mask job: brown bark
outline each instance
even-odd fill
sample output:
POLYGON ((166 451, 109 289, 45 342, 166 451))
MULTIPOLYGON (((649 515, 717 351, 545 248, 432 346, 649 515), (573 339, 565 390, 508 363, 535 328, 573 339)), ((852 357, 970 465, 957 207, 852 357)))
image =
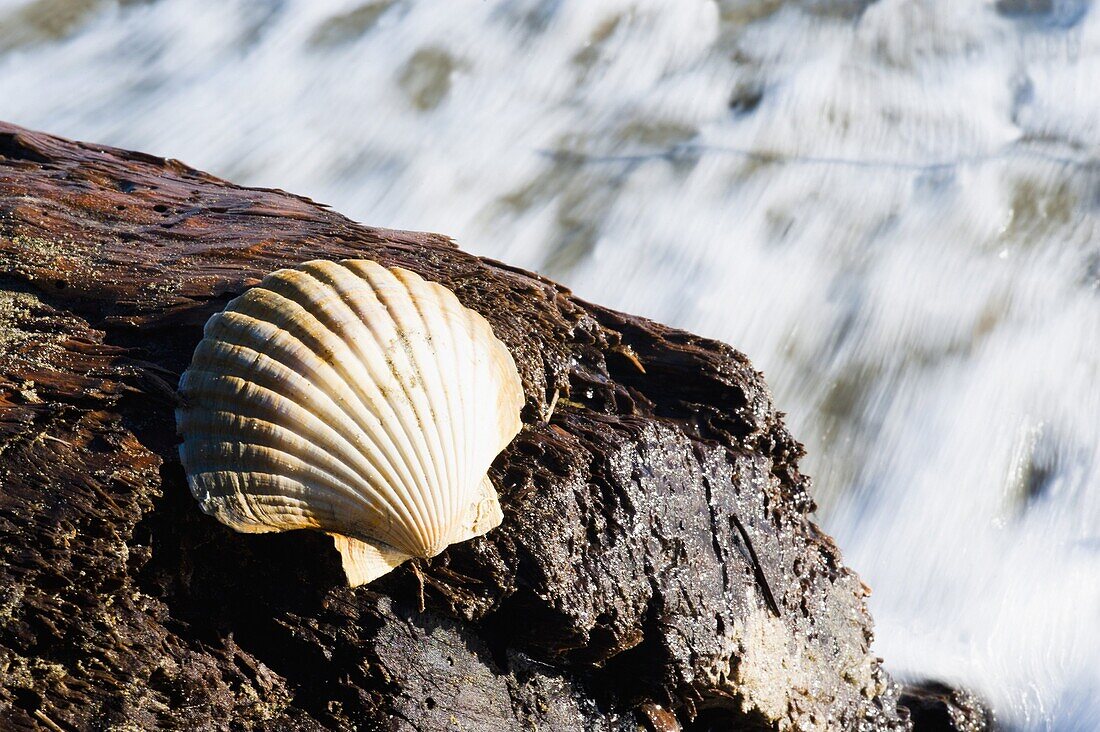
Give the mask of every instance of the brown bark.
POLYGON ((279 191, 238 187, 170 160, 79 143, 0 124, 0 716, 16 729, 172 728, 574 730, 909 727, 894 686, 868 651, 872 631, 861 583, 812 520, 808 480, 797 471, 801 447, 788 433, 760 374, 731 347, 581 301, 548 279, 461 252, 447 237, 364 227, 302 197, 279 191), (209 316, 272 269, 310 259, 362 257, 405 267, 447 286, 488 320, 515 357, 525 388, 524 429, 490 471, 506 513, 502 527, 428 561, 412 562, 367 587, 347 589, 331 541, 320 534, 239 535, 202 514, 188 492, 176 453, 174 389, 209 316))

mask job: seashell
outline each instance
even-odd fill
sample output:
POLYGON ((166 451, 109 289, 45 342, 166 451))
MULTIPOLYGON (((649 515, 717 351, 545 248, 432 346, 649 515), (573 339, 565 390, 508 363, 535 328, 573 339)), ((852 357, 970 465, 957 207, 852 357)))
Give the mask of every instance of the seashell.
POLYGON ((401 268, 387 268, 369 260, 311 261, 298 268, 277 270, 210 319, 180 386, 184 406, 176 411, 181 456, 191 491, 205 512, 240 532, 267 532, 311 528, 332 534, 350 585, 372 581, 410 557, 433 557, 449 545, 486 533, 503 520, 496 492, 486 473, 493 460, 520 430, 523 390, 514 360, 483 317, 462 305, 450 290, 401 268))

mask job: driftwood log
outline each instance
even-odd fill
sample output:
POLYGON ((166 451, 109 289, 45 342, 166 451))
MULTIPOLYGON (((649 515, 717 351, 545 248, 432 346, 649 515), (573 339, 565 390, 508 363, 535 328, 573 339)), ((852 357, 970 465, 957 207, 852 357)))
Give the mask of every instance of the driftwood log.
POLYGON ((545 278, 462 252, 445 236, 368 228, 297 195, 233 185, 169 159, 79 143, 0 124, 0 717, 10 729, 713 730, 742 729, 908 729, 896 686, 869 653, 872 626, 864 604, 866 589, 810 517, 809 481, 797 469, 802 448, 789 434, 763 380, 743 355, 725 345, 585 302, 545 278), (240 535, 201 513, 190 495, 176 454, 175 388, 208 317, 275 268, 315 258, 354 257, 403 266, 453 289, 465 305, 482 313, 514 355, 525 386, 524 429, 490 471, 506 513, 502 527, 428 561, 414 561, 367 587, 347 589, 330 539, 320 534, 240 535))

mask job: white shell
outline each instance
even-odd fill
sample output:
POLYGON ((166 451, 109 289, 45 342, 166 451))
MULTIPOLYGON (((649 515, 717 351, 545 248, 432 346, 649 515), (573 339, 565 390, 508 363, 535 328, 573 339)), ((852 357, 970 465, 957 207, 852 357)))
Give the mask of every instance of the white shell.
POLYGON ((495 491, 486 474, 491 462, 519 431, 523 392, 515 362, 483 317, 462 305, 450 290, 401 268, 388 269, 367 259, 340 262, 312 261, 296 269, 277 270, 210 319, 180 386, 184 406, 177 411, 181 458, 191 490, 204 511, 240 532, 264 532, 311 528, 332 534, 350 584, 363 584, 385 573, 410 557, 433 557, 450 544, 478 536, 499 525, 502 516, 495 491))

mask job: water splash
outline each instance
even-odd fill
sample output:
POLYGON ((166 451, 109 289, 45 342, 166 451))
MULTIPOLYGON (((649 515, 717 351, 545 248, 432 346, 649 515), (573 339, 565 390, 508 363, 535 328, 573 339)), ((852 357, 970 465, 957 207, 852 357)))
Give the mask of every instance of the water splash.
POLYGON ((352 2, 208 0, 143 2, 0 0, 0 112, 14 123, 163 154, 242 182, 302 192, 371 224, 448 232, 470 249, 559 277, 587 297, 732 342, 763 369, 797 436, 806 441, 824 522, 872 587, 879 653, 893 672, 967 684, 991 699, 1001 719, 1021 729, 1086 729, 1100 716, 1100 252, 1097 225, 1100 200, 1100 19, 1085 0, 969 2, 943 0, 507 1, 419 4, 403 0, 352 2))

